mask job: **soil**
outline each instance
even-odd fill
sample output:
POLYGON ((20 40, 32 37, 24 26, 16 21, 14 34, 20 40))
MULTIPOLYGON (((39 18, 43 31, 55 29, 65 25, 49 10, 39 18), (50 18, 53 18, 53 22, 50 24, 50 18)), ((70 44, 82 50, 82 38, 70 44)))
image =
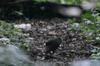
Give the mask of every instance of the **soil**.
MULTIPOLYGON (((70 31, 69 28, 70 30, 70 25, 68 24, 69 22, 64 19, 55 17, 55 18, 42 19, 38 19, 34 18, 36 19, 33 18, 30 22, 29 20, 28 23, 31 23, 32 27, 33 28, 29 31, 27 32, 29 33, 31 38, 33 38, 31 43, 33 43, 30 46, 30 51, 29 49, 28 53, 30 56, 32 60, 39 61, 37 60, 42 61, 61 61, 66 62, 74 60, 76 60, 89 59, 89 58, 91 55, 91 49, 93 48, 89 43, 88 45, 85 41, 85 38, 83 37, 79 31, 70 31), (60 38, 61 40, 61 41, 58 46, 58 48, 57 46, 54 50, 54 52, 50 51, 47 54, 46 51, 48 51, 48 47, 49 47, 50 50, 54 48, 54 47, 58 45, 55 44, 59 42, 60 41, 55 39, 60 38), (50 42, 51 40, 51 44, 50 46, 52 47, 47 46, 47 44, 46 46, 47 42, 50 42)), ((26 23, 28 22, 26 21, 25 21, 26 23)))

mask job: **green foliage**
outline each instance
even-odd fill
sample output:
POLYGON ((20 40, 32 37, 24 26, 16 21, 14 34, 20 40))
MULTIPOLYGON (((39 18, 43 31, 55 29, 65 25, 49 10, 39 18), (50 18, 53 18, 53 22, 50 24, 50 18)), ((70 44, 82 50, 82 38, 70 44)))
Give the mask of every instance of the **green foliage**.
POLYGON ((29 38, 28 34, 24 34, 21 29, 16 28, 15 29, 14 24, 8 23, 4 21, 0 21, 0 38, 1 36, 0 41, 0 45, 13 44, 23 48, 27 50, 29 45, 29 41, 28 36, 29 38))
POLYGON ((14 28, 13 24, 6 23, 5 21, 0 21, 0 35, 8 37, 11 37, 13 35, 20 35, 22 31, 20 29, 14 28))
POLYGON ((88 11, 86 12, 82 15, 83 20, 85 17, 85 19, 94 20, 94 17, 92 16, 92 12, 88 11))
POLYGON ((100 59, 100 46, 99 48, 100 44, 100 16, 99 15, 95 15, 98 13, 95 14, 91 13, 91 14, 87 12, 84 16, 83 18, 82 16, 82 19, 81 23, 77 23, 73 20, 69 21, 72 23, 70 25, 72 26, 71 30, 74 31, 80 31, 81 33, 86 39, 85 39, 87 43, 89 43, 93 44, 94 48, 94 49, 90 51, 94 54, 91 55, 91 58, 96 59, 100 59), (95 48, 95 43, 99 43, 98 44, 95 48))
POLYGON ((81 0, 34 0, 32 1, 41 2, 53 2, 63 4, 80 4, 81 2, 81 0))

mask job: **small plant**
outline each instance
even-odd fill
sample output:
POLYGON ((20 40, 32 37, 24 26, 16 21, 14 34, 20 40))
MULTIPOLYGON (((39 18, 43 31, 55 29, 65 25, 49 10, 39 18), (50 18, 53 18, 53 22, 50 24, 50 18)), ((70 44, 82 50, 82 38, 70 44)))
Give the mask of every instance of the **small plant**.
POLYGON ((21 29, 17 28, 14 27, 14 24, 8 23, 4 21, 0 21, 0 45, 14 44, 14 45, 18 46, 27 50, 28 46, 29 46, 29 42, 30 42, 28 38, 30 36, 28 34, 24 34, 21 29))

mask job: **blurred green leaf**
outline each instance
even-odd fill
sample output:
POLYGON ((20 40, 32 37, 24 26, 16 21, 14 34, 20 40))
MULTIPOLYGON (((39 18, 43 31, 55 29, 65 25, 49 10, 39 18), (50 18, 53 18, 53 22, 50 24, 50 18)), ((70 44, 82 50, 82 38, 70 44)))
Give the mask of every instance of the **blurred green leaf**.
POLYGON ((93 17, 91 12, 89 11, 85 12, 82 16, 83 20, 85 18, 89 20, 92 20, 93 22, 94 18, 95 17, 93 17))

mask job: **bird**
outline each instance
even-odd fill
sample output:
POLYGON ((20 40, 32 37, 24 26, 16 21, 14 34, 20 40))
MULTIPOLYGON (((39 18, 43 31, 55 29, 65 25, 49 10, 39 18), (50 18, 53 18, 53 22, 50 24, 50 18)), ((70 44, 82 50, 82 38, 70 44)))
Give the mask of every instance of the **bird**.
POLYGON ((55 49, 59 49, 58 48, 62 42, 61 38, 57 38, 50 40, 46 42, 46 50, 45 54, 52 54, 57 50, 55 49))

